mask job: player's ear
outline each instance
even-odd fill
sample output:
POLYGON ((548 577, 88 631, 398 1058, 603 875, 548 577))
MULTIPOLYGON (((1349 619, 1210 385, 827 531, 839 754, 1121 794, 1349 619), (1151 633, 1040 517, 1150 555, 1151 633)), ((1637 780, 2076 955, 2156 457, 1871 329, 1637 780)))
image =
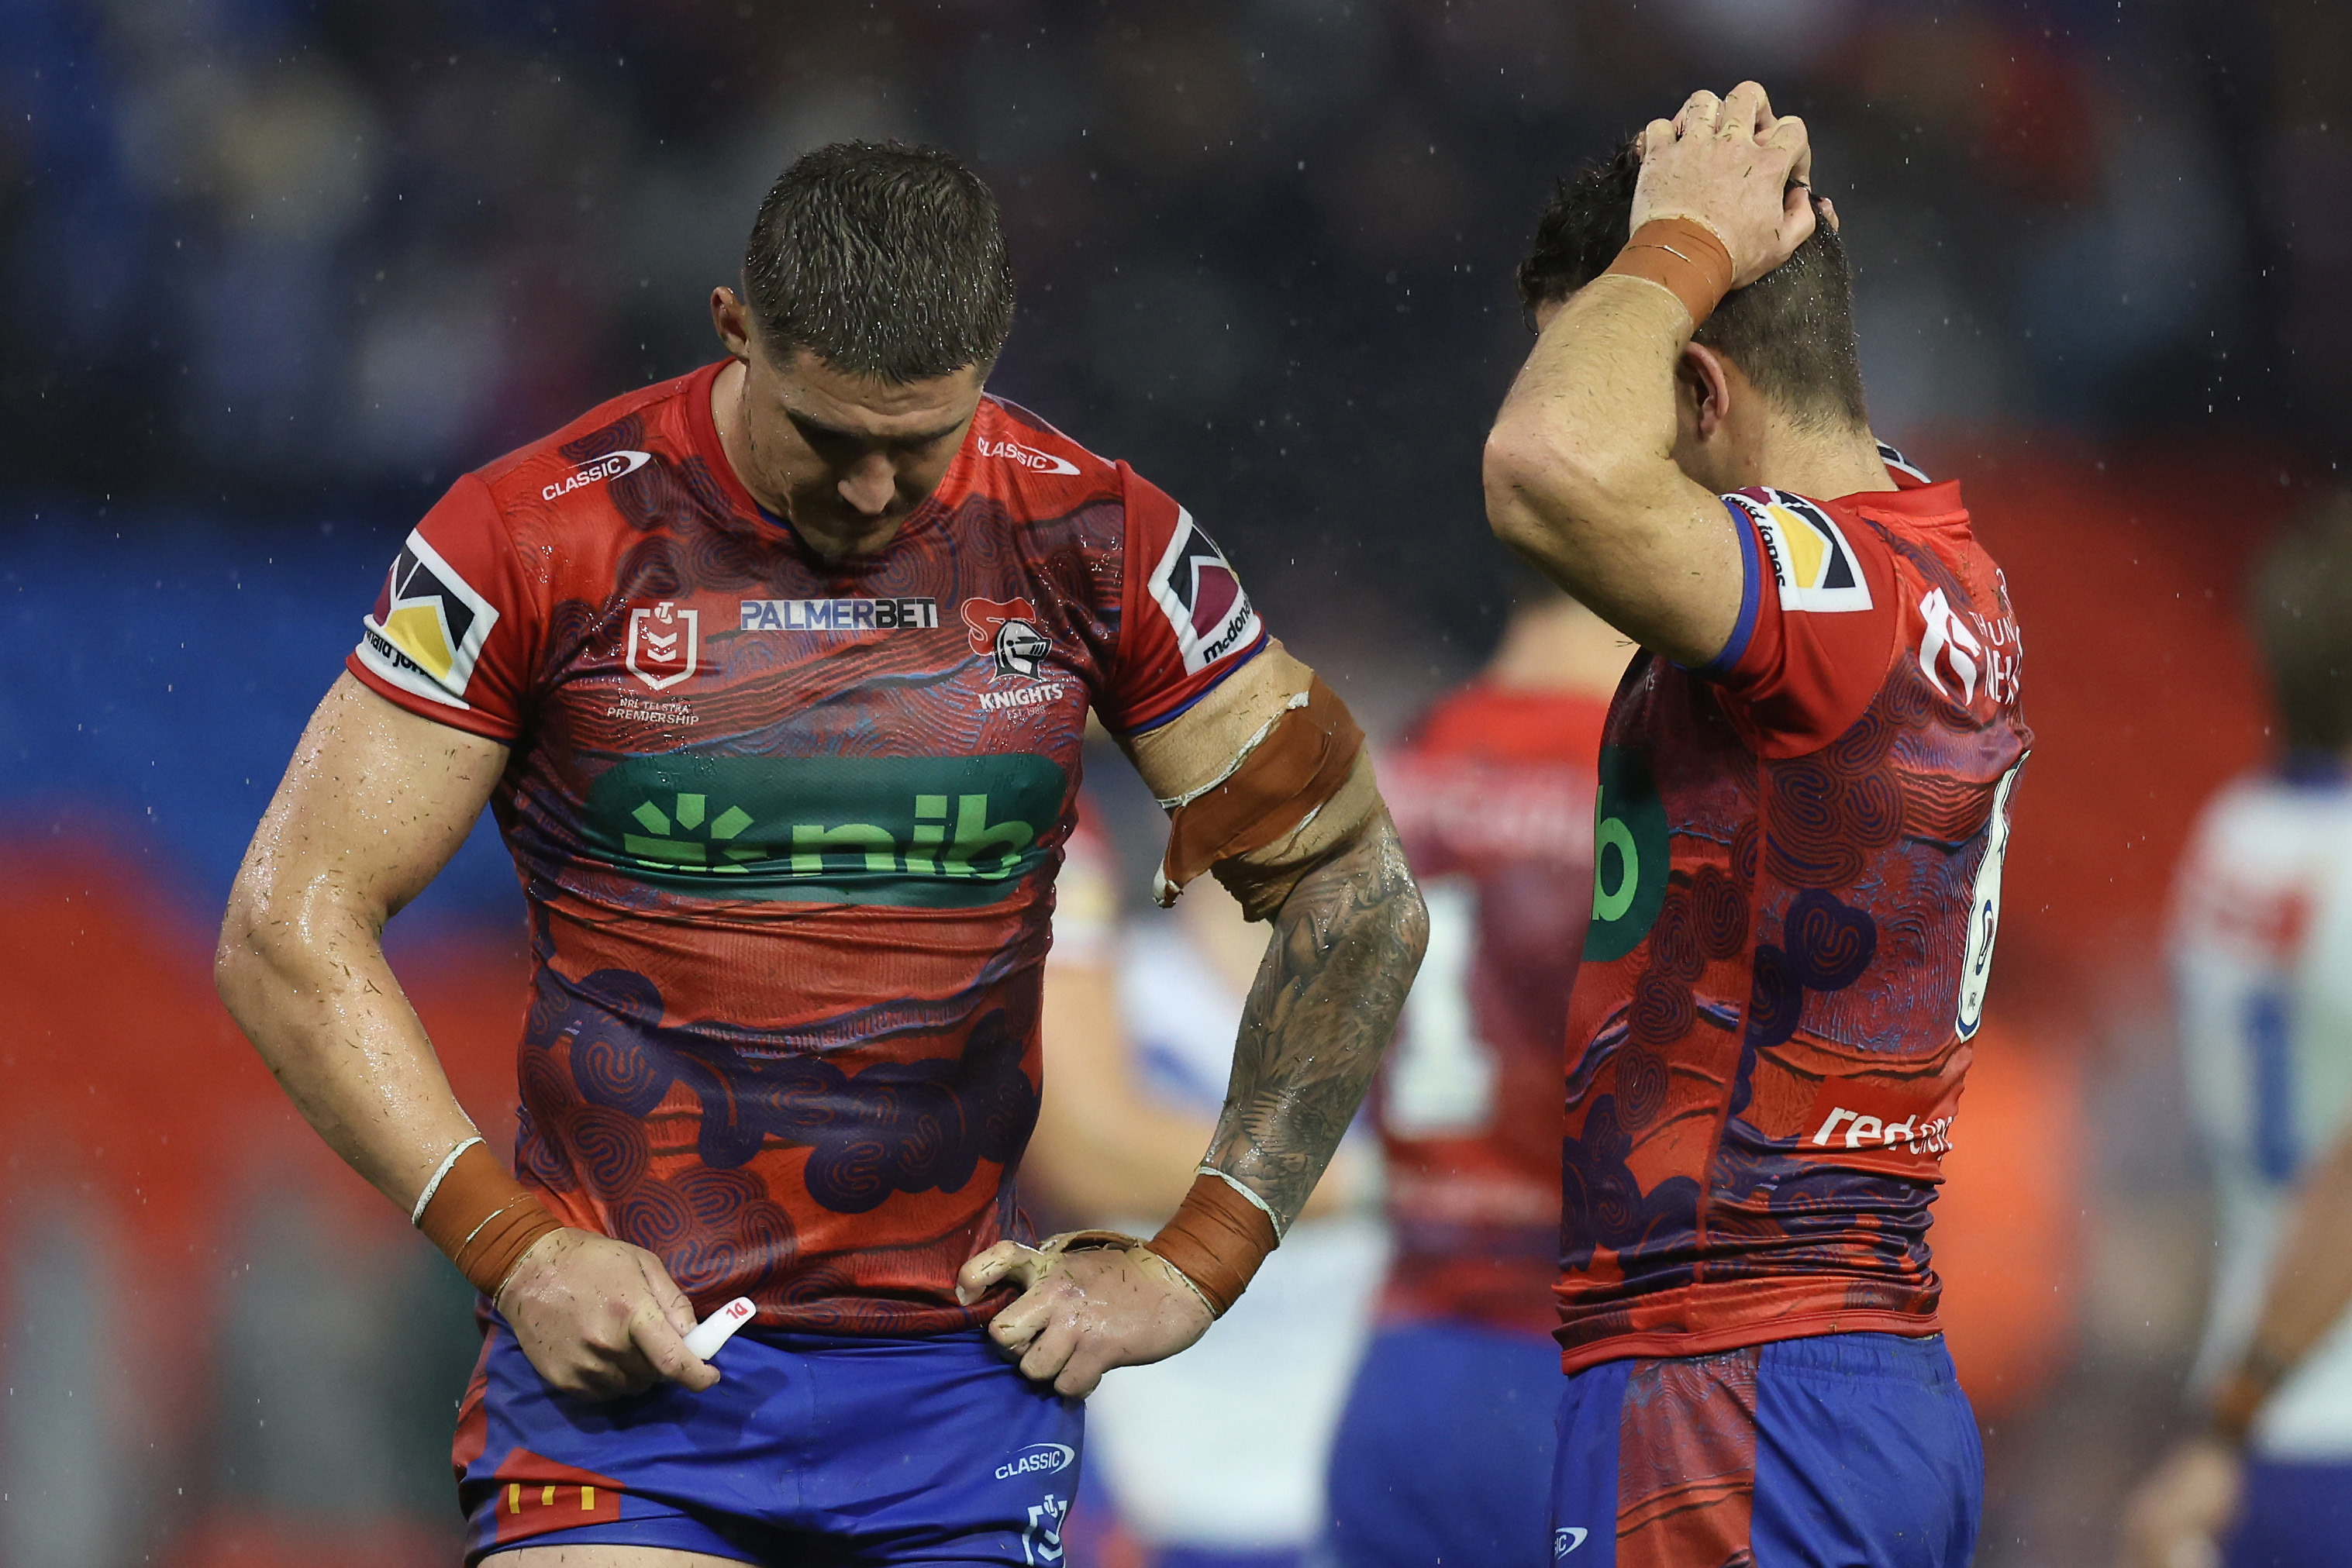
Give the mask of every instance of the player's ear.
POLYGON ((1685 434, 1703 443, 1714 439, 1730 415, 1731 381, 1721 356, 1706 345, 1694 341, 1685 344, 1676 366, 1675 382, 1680 424, 1685 434))
POLYGON ((748 311, 733 289, 721 286, 713 288, 709 302, 714 327, 729 356, 748 364, 751 357, 751 336, 748 311))

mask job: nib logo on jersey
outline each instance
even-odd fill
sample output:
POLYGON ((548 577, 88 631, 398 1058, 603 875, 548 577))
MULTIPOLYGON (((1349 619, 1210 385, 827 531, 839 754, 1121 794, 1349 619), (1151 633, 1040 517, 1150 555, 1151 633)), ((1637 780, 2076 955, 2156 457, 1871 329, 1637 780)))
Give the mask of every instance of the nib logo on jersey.
POLYGON ((450 566, 415 529, 412 531, 389 572, 373 612, 365 618, 357 656, 371 671, 402 689, 451 707, 469 709, 463 696, 499 612, 450 566))
POLYGON ((1196 674, 1209 664, 1254 646, 1262 632, 1261 622, 1235 574, 1213 539, 1180 507, 1178 527, 1150 579, 1150 592, 1174 632, 1187 674, 1196 674))
POLYGON ((1001 902, 1045 861, 1051 831, 1059 823, 1069 781, 1050 758, 1020 752, 950 758, 764 758, 677 752, 625 758, 592 787, 584 826, 589 855, 657 888, 700 897, 933 907, 971 907, 1001 902))

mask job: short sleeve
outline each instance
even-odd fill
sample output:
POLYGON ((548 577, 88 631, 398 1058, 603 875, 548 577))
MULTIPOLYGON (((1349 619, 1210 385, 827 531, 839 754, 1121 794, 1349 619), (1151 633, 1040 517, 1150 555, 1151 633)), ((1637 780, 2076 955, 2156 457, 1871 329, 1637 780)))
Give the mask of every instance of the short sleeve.
POLYGON ((502 742, 514 741, 524 727, 533 601, 506 527, 486 484, 471 474, 459 481, 410 533, 381 584, 373 608, 363 617, 361 640, 346 662, 351 672, 377 694, 415 714, 502 742))
POLYGON ((1899 616, 1893 555, 1879 535, 1858 522, 1841 523, 1828 508, 1792 493, 1761 487, 1724 496, 1741 544, 1744 581, 1741 610, 1732 637, 1719 655, 1699 673, 1717 686, 1727 713, 1750 747, 1764 756, 1800 756, 1829 744, 1858 720, 1886 679, 1899 616))
POLYGON ((1161 726, 1189 708, 1265 647, 1268 634, 1236 574, 1209 535, 1171 498, 1120 465, 1127 503, 1120 634, 1101 705, 1104 723, 1124 735, 1161 726))

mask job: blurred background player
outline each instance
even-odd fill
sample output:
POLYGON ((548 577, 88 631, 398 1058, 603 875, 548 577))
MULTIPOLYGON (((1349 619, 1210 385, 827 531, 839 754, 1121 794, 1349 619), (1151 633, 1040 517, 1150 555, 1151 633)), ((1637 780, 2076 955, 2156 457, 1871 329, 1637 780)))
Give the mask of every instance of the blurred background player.
POLYGON ((1990 967, 2011 792, 2031 738, 2019 710, 2018 638, 2000 571, 1972 535, 1958 487, 1900 471, 1873 438, 1862 392, 1848 272, 1832 211, 1811 198, 1807 134, 1748 81, 1724 99, 1705 91, 1559 189, 1519 278, 1541 333, 1488 438, 1486 494, 1495 531, 1643 647, 1612 706, 1601 754, 1592 911, 1570 1013, 1559 1332, 1566 1372, 1552 1497, 1553 1553, 1635 1563, 1966 1564, 1975 1549, 1984 1473, 1976 1424, 1938 1332, 1926 1230, 1990 967))
POLYGON ((1389 1219, 1395 1241, 1376 1329, 1356 1376, 1330 1458, 1329 1555, 1345 1568, 1420 1568, 1434 1563, 1543 1566, 1559 1365, 1551 1291, 1559 1245, 1559 1061, 1570 991, 1591 906, 1595 764, 1608 703, 1633 650, 1625 638, 1539 576, 1521 567, 1500 644, 1476 679, 1436 705, 1382 762, 1382 783, 1430 909, 1431 944, 1376 1093, 1389 1219))
MULTIPOLYGON (((1324 1462, 1349 1379, 1362 1347, 1387 1245, 1374 1208, 1377 1155, 1352 1135, 1246 1296, 1179 1364, 1120 1369, 1088 1398, 1088 1484, 1076 1516, 1080 1568, 1126 1561, 1098 1541, 1108 1512, 1136 1557, 1156 1568, 1287 1568, 1301 1562, 1321 1530, 1324 1462)), ((1024 1167, 1024 1193, 1058 1222, 1149 1231, 1178 1205, 1228 1086, 1231 1040, 1265 951, 1262 936, 1213 883, 1195 886, 1167 918, 1151 910, 1127 915, 1113 843, 1087 812, 1073 837, 1057 889, 1054 948, 1046 967, 1043 1034, 1049 1085, 1024 1167)))
POLYGON ((2179 876, 2172 944, 2179 1022, 2190 1095, 2217 1186, 2216 1262, 2210 1313, 2192 1383, 2210 1417, 2206 1430, 2170 1453, 2133 1498, 2126 1522, 2133 1568, 2327 1568, 2352 1554, 2352 497, 2339 495, 2278 544, 2261 565, 2249 597, 2250 621, 2271 675, 2282 753, 2271 766, 2231 783, 2210 803, 2179 876))
POLYGON ((805 154, 776 179, 751 227, 739 282, 708 297, 726 359, 618 399, 460 480, 408 536, 253 841, 221 927, 216 977, 230 1010, 320 1135, 438 1245, 484 1297, 484 1346, 454 1444, 469 1557, 548 1549, 573 1565, 853 1553, 868 1562, 1053 1562, 1076 1474, 1085 1396, 1106 1367, 1174 1354, 1230 1307, 1306 1201, 1367 1089, 1419 957, 1423 917, 1353 723, 1335 695, 1269 637, 1230 567, 1187 512, 1141 479, 982 391, 1013 320, 1013 283, 994 198, 976 174, 940 151, 850 141, 805 154), (1053 888, 1089 712, 1099 711, 1170 815, 1159 898, 1211 872, 1274 931, 1234 1045, 1232 1094, 1176 1212, 1150 1242, 1102 1234, 1031 1246, 1010 1185, 1037 1111, 1039 990, 1053 888), (534 999, 522 1042, 515 1175, 475 1131, 383 955, 383 926, 446 862, 492 804, 531 905, 534 999), (759 1309, 719 1373, 681 1343, 695 1320, 740 1293, 759 1309))

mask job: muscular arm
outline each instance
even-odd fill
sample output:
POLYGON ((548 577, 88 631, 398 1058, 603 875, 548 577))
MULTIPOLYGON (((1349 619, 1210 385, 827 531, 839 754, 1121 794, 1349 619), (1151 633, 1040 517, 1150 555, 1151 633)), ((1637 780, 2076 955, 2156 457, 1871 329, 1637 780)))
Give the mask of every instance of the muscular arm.
MULTIPOLYGON (((350 1166, 408 1214, 446 1155, 476 1133, 382 952, 383 925, 427 884, 465 840, 507 762, 506 747, 407 713, 343 674, 317 709, 241 866, 224 921, 215 963, 222 999, 305 1118, 350 1166)), ((509 1272, 495 1300, 539 1373, 561 1391, 599 1396, 631 1391, 667 1376, 698 1390, 718 1379, 681 1342, 695 1322, 692 1308, 652 1253, 574 1228, 542 1236, 509 1272)))
MULTIPOLYGON (((1642 645, 1690 667, 1712 661, 1730 639, 1739 611, 1744 579, 1736 533, 1720 500, 1679 469, 1676 378, 1696 323, 1669 289, 1640 277, 1605 273, 1576 291, 1553 313, 1506 399, 1486 444, 1483 467, 1489 521, 1498 538, 1642 645)), ((1731 253, 1735 287, 1754 281, 1786 259, 1812 231, 1813 213, 1803 189, 1786 183, 1810 164, 1802 123, 1774 117, 1760 88, 1747 82, 1720 104, 1710 92, 1695 95, 1675 122, 1655 121, 1643 132, 1643 167, 1630 226, 1666 217, 1697 218, 1731 253)))
POLYGON ((506 762, 503 746, 403 712, 343 674, 317 709, 241 866, 224 921, 215 963, 222 999, 305 1118, 351 1166, 407 1213, 445 1154, 476 1130, 454 1094, 424 1030, 383 956, 383 925, 422 890, 464 841, 506 762))

